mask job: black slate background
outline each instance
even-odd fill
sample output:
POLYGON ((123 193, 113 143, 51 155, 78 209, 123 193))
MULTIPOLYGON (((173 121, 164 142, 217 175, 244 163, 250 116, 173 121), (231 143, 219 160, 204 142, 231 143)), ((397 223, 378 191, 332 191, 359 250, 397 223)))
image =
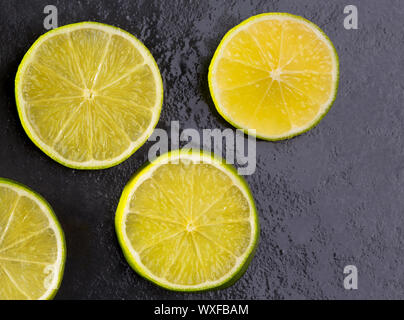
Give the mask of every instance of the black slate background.
POLYGON ((0 176, 14 179, 35 189, 52 204, 65 231, 68 251, 65 275, 57 299, 239 299, 313 299, 404 298, 404 241, 403 237, 404 215, 404 125, 403 97, 404 1, 352 0, 321 0, 175 1, 151 0, 137 1, 56 1, 0 1, 0 176), (168 129, 172 120, 179 120, 182 129, 225 128, 230 127, 214 110, 207 86, 207 70, 213 54, 223 35, 232 27, 252 15, 270 11, 288 12, 304 16, 318 25, 329 35, 339 54, 341 66, 340 88, 336 102, 321 124, 306 134, 288 141, 276 143, 258 141, 257 172, 246 178, 256 199, 261 223, 261 239, 256 255, 244 277, 233 286, 225 290, 196 294, 173 293, 157 287, 133 273, 124 259, 115 237, 113 219, 119 196, 129 178, 146 160, 150 141, 128 160, 115 168, 94 172, 72 170, 57 164, 37 149, 24 133, 17 114, 13 92, 15 74, 22 57, 37 37, 45 32, 43 25, 43 7, 48 4, 57 5, 60 25, 88 20, 102 22, 123 28, 141 39, 156 58, 164 80, 165 98, 159 128, 168 129), (353 264, 359 268, 359 291, 346 291, 343 287, 343 266, 353 264), (346 31, 343 27, 343 9, 350 3, 359 8, 359 30, 346 31))

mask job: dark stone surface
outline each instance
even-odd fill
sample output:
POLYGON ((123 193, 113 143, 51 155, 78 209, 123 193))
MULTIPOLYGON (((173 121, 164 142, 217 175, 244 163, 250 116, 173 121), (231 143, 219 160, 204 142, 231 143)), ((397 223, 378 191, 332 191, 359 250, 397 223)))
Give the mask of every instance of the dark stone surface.
POLYGON ((330 1, 319 0, 247 1, 128 1, 8 1, 0 1, 0 175, 24 183, 41 193, 53 206, 65 231, 68 251, 65 275, 57 299, 183 299, 205 298, 209 299, 370 298, 404 298, 404 275, 403 232, 404 220, 403 103, 404 37, 402 31, 404 2, 399 0, 381 1, 376 0, 330 1), (320 124, 308 133, 289 141, 274 143, 258 141, 257 172, 247 178, 256 200, 261 222, 261 239, 256 255, 244 277, 232 287, 219 291, 196 294, 173 293, 157 287, 140 277, 130 269, 121 252, 115 236, 113 220, 119 196, 129 178, 146 160, 150 141, 128 160, 115 168, 95 172, 71 170, 54 162, 33 145, 25 134, 19 121, 13 94, 16 69, 26 51, 39 35, 45 32, 43 25, 43 7, 48 4, 55 4, 59 11, 59 25, 88 20, 97 21, 121 27, 141 39, 156 58, 164 79, 165 99, 161 118, 158 127, 168 129, 172 120, 179 120, 182 128, 230 128, 215 112, 207 87, 207 69, 211 58, 223 35, 232 27, 252 15, 273 11, 288 12, 304 16, 318 25, 329 35, 339 54, 341 66, 340 90, 333 108, 320 124), (359 291, 346 291, 343 287, 343 266, 354 263, 359 269, 359 291), (343 28, 343 9, 346 4, 356 4, 359 10, 359 30, 349 32, 343 28))

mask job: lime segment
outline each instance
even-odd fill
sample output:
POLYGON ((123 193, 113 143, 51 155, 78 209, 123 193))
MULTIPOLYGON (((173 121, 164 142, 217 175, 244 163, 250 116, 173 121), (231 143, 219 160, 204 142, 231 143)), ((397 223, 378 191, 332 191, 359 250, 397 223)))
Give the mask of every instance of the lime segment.
POLYGON ((116 228, 119 240, 128 261, 139 274, 159 285, 168 289, 186 291, 199 291, 226 285, 240 277, 252 256, 258 237, 258 225, 256 209, 248 187, 242 178, 238 176, 234 169, 208 154, 189 151, 175 151, 159 157, 134 177, 125 188, 118 207, 116 217, 116 228))
POLYGON ((50 299, 54 296, 60 284, 63 273, 65 258, 65 243, 62 230, 52 210, 43 198, 27 188, 16 183, 5 179, 0 179, 0 300, 50 299))
POLYGON ((19 68, 16 79, 16 100, 21 121, 28 135, 38 147, 55 160, 69 167, 80 169, 95 169, 111 167, 125 160, 143 144, 151 134, 158 121, 161 109, 163 96, 163 87, 159 69, 151 54, 141 42, 127 32, 114 27, 92 22, 85 22, 66 26, 50 31, 38 39, 26 54, 19 68))
POLYGON ((258 137, 267 140, 281 140, 301 134, 316 125, 327 112, 334 101, 337 91, 339 75, 338 56, 330 40, 318 27, 306 19, 289 14, 279 13, 269 13, 252 17, 234 28, 225 35, 212 60, 209 71, 209 86, 216 108, 223 117, 235 126, 244 130, 254 129, 258 137))

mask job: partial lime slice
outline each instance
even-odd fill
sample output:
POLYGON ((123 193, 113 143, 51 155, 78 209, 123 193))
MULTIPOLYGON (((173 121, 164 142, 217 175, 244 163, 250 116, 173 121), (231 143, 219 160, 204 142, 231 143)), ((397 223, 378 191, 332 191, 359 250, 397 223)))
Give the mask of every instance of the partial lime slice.
POLYGON ((52 299, 60 285, 63 273, 65 260, 65 242, 63 232, 53 211, 47 202, 40 196, 28 188, 9 180, 0 178, 0 300, 52 299))
POLYGON ((218 111, 227 121, 250 134, 254 134, 260 138, 268 140, 281 140, 301 134, 315 126, 328 111, 336 97, 339 75, 338 57, 333 45, 327 36, 313 23, 301 17, 283 13, 269 13, 252 17, 229 31, 222 40, 212 60, 209 71, 209 84, 212 97, 218 111))
POLYGON ((259 231, 257 213, 252 196, 246 183, 233 168, 226 165, 222 161, 202 152, 188 151, 174 151, 158 158, 138 173, 124 189, 116 214, 116 230, 120 244, 129 263, 138 273, 156 284, 168 289, 183 291, 198 291, 227 286, 235 282, 245 271, 251 259, 258 240, 259 231))
POLYGON ((37 146, 53 159, 69 167, 80 169, 97 169, 111 167, 125 160, 139 148, 149 137, 158 121, 163 101, 163 84, 157 64, 150 53, 140 41, 130 34, 120 29, 99 23, 83 22, 62 27, 51 31, 40 37, 28 51, 19 68, 16 78, 16 100, 21 121, 27 134, 37 146))

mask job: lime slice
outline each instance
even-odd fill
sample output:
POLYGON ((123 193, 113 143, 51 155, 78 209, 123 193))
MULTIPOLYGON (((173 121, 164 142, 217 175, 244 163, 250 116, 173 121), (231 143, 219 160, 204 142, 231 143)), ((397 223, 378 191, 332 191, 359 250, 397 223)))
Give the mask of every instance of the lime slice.
POLYGON ((26 187, 6 179, 0 178, 0 300, 52 299, 60 285, 63 273, 65 260, 65 242, 63 232, 53 211, 49 205, 42 197, 26 187))
POLYGON ((98 169, 111 167, 122 162, 137 150, 149 137, 158 121, 162 105, 163 95, 163 84, 157 64, 150 53, 140 41, 130 34, 118 28, 93 22, 83 22, 62 27, 51 31, 40 37, 28 51, 19 67, 16 78, 16 99, 20 118, 25 131, 34 143, 49 156, 58 162, 71 168, 84 169, 98 169))
POLYGON ((128 262, 140 275, 167 289, 182 291, 198 291, 231 285, 244 273, 251 259, 258 240, 259 231, 257 214, 252 196, 247 185, 234 169, 226 165, 222 161, 202 152, 188 151, 174 151, 158 158, 138 173, 125 187, 117 210, 115 222, 119 241, 128 262))
POLYGON ((257 137, 268 140, 279 140, 294 137, 314 127, 328 111, 336 96, 339 77, 338 56, 330 40, 316 25, 301 17, 283 13, 269 13, 252 17, 234 28, 225 35, 212 60, 209 71, 209 84, 212 97, 218 111, 228 122, 250 134, 247 130, 254 129, 257 137))

